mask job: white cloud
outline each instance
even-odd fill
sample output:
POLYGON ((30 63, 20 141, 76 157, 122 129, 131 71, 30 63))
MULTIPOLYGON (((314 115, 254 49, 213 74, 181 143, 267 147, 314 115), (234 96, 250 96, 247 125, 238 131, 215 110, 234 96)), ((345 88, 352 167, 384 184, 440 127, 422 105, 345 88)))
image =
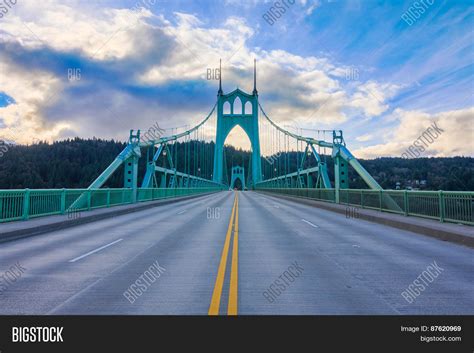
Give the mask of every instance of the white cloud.
POLYGON ((371 134, 363 134, 365 135, 361 135, 357 137, 356 136, 356 141, 363 142, 365 142, 373 139, 373 135, 371 134))
POLYGON ((35 48, 42 47, 46 45, 60 51, 79 51, 88 56, 103 60, 109 58, 122 58, 132 53, 134 48, 133 32, 145 25, 146 19, 152 17, 152 13, 147 9, 142 8, 138 11, 130 9, 116 9, 92 7, 82 2, 73 1, 65 4, 60 1, 56 1, 26 2, 19 2, 12 12, 2 20, 2 31, 7 34, 6 39, 20 42, 24 47, 35 48))
POLYGON ((46 125, 39 110, 40 106, 54 100, 57 92, 61 89, 62 85, 59 79, 49 73, 35 70, 26 71, 18 70, 4 62, 0 61, 0 72, 8 72, 8 75, 4 74, 0 74, 0 86, 9 96, 14 97, 16 102, 0 109, 0 115, 6 127, 0 129, 0 136, 6 136, 18 143, 28 143, 34 138, 38 138, 48 140, 54 140, 62 130, 69 128, 72 124, 65 122, 60 122, 52 127, 46 125))
POLYGON ((385 112, 390 106, 385 102, 394 96, 402 87, 401 85, 386 83, 378 83, 374 81, 369 81, 357 87, 357 91, 351 96, 351 106, 362 109, 367 117, 372 117, 377 116, 385 112))
MULTIPOLYGON (((267 108, 275 120, 285 122, 300 116, 303 121, 317 121, 325 123, 342 122, 347 118, 342 111, 347 104, 347 97, 337 81, 327 73, 336 67, 324 58, 298 56, 282 50, 267 51, 250 49, 247 42, 256 33, 244 19, 235 16, 227 18, 221 27, 204 28, 201 20, 194 15, 177 12, 175 25, 161 16, 154 15, 147 9, 142 9, 138 12, 128 9, 89 8, 73 1, 67 4, 51 1, 40 6, 25 4, 14 15, 8 17, 3 31, 8 35, 2 37, 8 42, 16 42, 27 48, 43 48, 47 46, 59 52, 79 52, 97 61, 124 60, 154 45, 160 46, 161 60, 143 65, 143 69, 135 72, 136 83, 147 86, 164 85, 173 81, 183 81, 204 80, 207 69, 217 67, 219 57, 223 58, 223 71, 224 87, 227 92, 238 86, 248 91, 252 91, 252 58, 258 58, 258 86, 264 88, 264 96, 275 96, 267 108), (28 27, 22 26, 24 20, 28 27)), ((83 126, 89 119, 76 112, 70 112, 59 121, 49 121, 50 126, 41 128, 48 119, 43 114, 45 106, 54 106, 54 101, 47 101, 49 95, 59 99, 66 84, 63 77, 57 77, 47 71, 36 73, 32 86, 24 83, 29 74, 14 63, 4 61, 5 71, 10 73, 8 82, 1 82, 6 92, 19 103, 0 110, 7 125, 17 124, 26 125, 21 118, 30 113, 29 120, 37 125, 35 135, 51 141, 61 136, 59 127, 72 127, 79 133, 88 128, 95 131, 98 136, 117 137, 118 130, 112 136, 110 124, 99 125, 99 120, 93 125, 83 126), (23 92, 19 92, 18 87, 29 87, 23 92)), ((24 133, 22 142, 33 135, 24 133)), ((116 96, 122 101, 126 98, 116 96)))
POLYGON ((311 15, 314 11, 315 10, 321 6, 321 2, 319 0, 315 0, 306 10, 306 15, 311 15))
POLYGON ((360 158, 374 158, 384 156, 401 156, 423 133, 428 128, 434 123, 443 131, 438 138, 428 146, 422 156, 427 157, 470 156, 474 156, 474 108, 467 108, 465 109, 443 112, 431 115, 420 111, 407 111, 399 109, 395 110, 394 114, 398 119, 398 126, 388 133, 388 142, 378 144, 360 148, 353 153, 360 158))

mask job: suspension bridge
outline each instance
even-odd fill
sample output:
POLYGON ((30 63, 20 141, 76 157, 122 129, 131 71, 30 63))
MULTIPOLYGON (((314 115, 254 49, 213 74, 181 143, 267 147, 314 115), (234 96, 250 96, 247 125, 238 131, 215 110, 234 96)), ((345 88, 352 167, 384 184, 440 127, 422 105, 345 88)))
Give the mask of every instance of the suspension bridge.
POLYGON ((474 314, 474 270, 473 256, 474 192, 464 192, 384 190, 348 149, 341 130, 317 130, 309 137, 284 129, 264 111, 257 89, 257 73, 255 64, 252 93, 238 89, 224 94, 221 75, 215 104, 208 115, 192 128, 165 137, 162 130, 153 128, 145 132, 131 130, 127 146, 86 189, 22 190, 0 190, 0 271, 6 278, 0 290, 0 314, 396 314, 474 314), (226 139, 236 126, 241 126, 252 146, 247 161, 234 165, 226 157, 226 139), (443 270, 436 280, 430 281, 415 295, 411 286, 434 260, 443 270), (350 189, 349 167, 367 184, 365 189, 350 189), (123 188, 109 188, 106 183, 114 173, 123 173, 123 188), (16 277, 8 277, 10 267, 19 262, 25 270, 16 277), (161 269, 160 276, 149 279, 146 273, 157 261, 161 269), (139 166, 144 162, 143 174, 139 166))

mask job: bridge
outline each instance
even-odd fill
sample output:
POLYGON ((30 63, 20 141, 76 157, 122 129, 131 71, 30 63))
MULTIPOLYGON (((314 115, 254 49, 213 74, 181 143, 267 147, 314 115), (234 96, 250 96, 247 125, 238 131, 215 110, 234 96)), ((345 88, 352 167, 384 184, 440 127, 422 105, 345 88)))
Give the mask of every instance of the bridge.
POLYGON ((193 128, 165 137, 162 129, 154 127, 146 131, 131 130, 127 146, 86 189, 0 190, 0 271, 6 280, 0 290, 0 314, 278 314, 474 314, 474 267, 473 258, 474 192, 384 190, 348 149, 342 130, 317 130, 313 136, 303 136, 283 128, 265 113, 259 96, 255 64, 253 91, 248 93, 238 89, 224 94, 221 74, 216 102, 209 114, 193 128), (230 132, 239 125, 250 139, 251 153, 247 164, 228 165, 225 142, 230 132), (350 189, 349 168, 367 185, 365 189, 350 189), (106 183, 114 173, 123 173, 123 188, 109 188, 106 183), (138 172, 144 159, 144 173, 138 172))

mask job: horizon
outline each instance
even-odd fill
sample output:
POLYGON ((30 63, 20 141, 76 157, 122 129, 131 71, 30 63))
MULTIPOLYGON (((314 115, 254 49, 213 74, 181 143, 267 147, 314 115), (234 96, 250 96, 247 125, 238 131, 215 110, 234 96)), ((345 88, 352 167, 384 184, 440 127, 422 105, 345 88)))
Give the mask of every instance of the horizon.
MULTIPOLYGON (((90 141, 99 140, 105 142, 112 142, 124 144, 126 145, 129 142, 125 140, 121 141, 113 138, 109 139, 98 137, 93 136, 93 137, 84 138, 76 136, 53 141, 37 140, 30 144, 20 144, 14 143, 9 145, 17 146, 30 147, 41 144, 53 145, 55 143, 59 143, 71 141, 78 139, 82 141, 90 141)), ((383 156, 371 158, 359 158, 359 160, 363 160, 390 159, 412 160, 429 159, 442 159, 459 158, 474 159, 474 156, 454 155, 452 156, 422 156, 409 158, 405 158, 400 156, 383 156)), ((251 149, 244 149, 241 147, 226 143, 225 146, 233 148, 237 151, 240 151, 246 153, 251 153, 251 149)), ((321 153, 322 156, 330 156, 330 154, 325 154, 321 153)), ((297 152, 293 148, 290 152, 297 152)), ((206 142, 207 143, 215 143, 214 141, 206 142)))

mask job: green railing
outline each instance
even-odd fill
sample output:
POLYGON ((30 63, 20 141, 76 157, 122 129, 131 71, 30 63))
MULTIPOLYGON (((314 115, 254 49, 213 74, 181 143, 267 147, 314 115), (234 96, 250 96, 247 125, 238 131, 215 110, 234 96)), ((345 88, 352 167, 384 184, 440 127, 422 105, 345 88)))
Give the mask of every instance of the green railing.
MULTIPOLYGON (((127 204, 131 204, 133 199, 133 193, 132 189, 127 189, 122 189, 50 189, 0 190, 0 223, 19 220, 25 220, 36 217, 44 216, 65 214, 69 212, 76 212, 127 204), (74 210, 71 206, 75 203, 74 210)), ((202 187, 200 188, 176 188, 172 189, 150 188, 138 189, 137 194, 137 202, 141 202, 183 196, 214 192, 222 190, 222 188, 216 187, 202 187)))
MULTIPOLYGON (((474 225, 474 192, 423 191, 380 190, 367 190, 346 189, 340 190, 339 197, 339 203, 345 205, 358 206, 365 209, 370 209, 401 214, 407 216, 413 216, 436 219, 442 222, 447 222, 460 223, 470 225, 474 225)), ((316 189, 294 188, 257 188, 257 190, 313 199, 335 203, 336 201, 336 193, 335 189, 316 189)))

